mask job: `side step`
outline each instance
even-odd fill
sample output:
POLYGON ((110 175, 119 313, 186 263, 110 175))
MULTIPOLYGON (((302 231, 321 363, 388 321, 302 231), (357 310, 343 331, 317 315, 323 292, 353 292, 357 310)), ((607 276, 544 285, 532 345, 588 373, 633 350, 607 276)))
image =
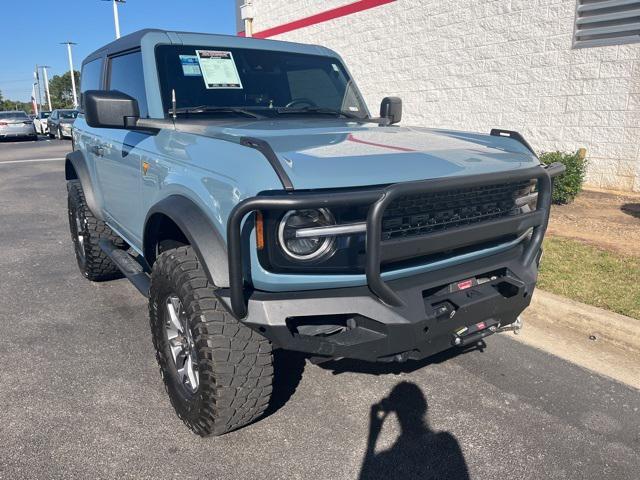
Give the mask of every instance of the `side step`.
POLYGON ((127 278, 145 297, 149 298, 150 276, 144 270, 142 266, 128 253, 124 250, 117 248, 110 240, 102 239, 99 243, 101 249, 116 265, 127 278))

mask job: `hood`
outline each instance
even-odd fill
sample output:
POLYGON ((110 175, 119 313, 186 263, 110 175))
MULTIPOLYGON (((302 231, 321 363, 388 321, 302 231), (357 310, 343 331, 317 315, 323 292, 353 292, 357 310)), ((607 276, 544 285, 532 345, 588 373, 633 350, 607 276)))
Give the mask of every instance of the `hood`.
POLYGON ((536 165, 540 162, 524 145, 510 138, 449 130, 441 130, 411 127, 381 127, 376 124, 360 124, 338 120, 301 119, 296 121, 287 120, 226 123, 199 121, 177 121, 176 129, 231 141, 239 142, 241 137, 255 137, 266 141, 270 144, 296 189, 315 189, 378 185, 458 175, 470 175, 526 168, 536 165))

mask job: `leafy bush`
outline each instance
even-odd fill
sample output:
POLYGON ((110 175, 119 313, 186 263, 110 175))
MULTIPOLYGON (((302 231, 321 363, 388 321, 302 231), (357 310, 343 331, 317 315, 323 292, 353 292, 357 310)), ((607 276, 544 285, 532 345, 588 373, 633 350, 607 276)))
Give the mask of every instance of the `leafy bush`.
POLYGON ((580 152, 570 153, 556 151, 554 152, 545 152, 540 155, 540 161, 546 165, 559 162, 566 166, 566 170, 564 174, 554 180, 553 203, 558 204, 566 204, 571 203, 582 189, 584 178, 586 173, 587 161, 580 152))

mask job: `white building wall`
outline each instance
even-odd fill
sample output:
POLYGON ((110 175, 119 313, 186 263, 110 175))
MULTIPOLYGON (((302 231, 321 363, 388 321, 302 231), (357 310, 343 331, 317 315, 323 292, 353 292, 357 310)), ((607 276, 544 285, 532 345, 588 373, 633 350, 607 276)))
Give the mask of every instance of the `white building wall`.
MULTIPOLYGON (((381 97, 395 95, 403 98, 405 124, 488 132, 492 126, 520 131, 538 151, 587 149, 589 161, 588 184, 596 187, 640 191, 640 44, 580 49, 571 49, 576 0, 397 0, 391 3, 286 33, 272 38, 328 46, 342 55, 361 89, 372 112, 376 115, 381 97)), ((355 0, 252 0, 255 10, 254 33, 351 3, 355 0)))

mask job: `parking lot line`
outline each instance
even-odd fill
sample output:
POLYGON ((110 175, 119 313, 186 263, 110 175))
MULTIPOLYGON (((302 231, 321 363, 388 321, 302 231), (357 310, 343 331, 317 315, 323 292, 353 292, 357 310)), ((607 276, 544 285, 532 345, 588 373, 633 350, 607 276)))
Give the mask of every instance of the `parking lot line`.
POLYGON ((55 158, 33 159, 14 160, 10 161, 0 161, 0 165, 13 164, 25 163, 42 162, 60 161, 65 160, 65 157, 55 157, 55 158))

